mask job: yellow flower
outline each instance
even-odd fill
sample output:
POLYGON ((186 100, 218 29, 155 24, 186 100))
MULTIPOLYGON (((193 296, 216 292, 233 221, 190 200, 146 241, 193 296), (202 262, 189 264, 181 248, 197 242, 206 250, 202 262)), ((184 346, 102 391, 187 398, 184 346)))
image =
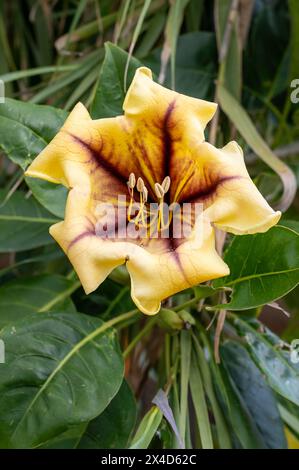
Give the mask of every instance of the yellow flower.
POLYGON ((234 141, 219 150, 204 141, 204 128, 215 112, 216 104, 188 97, 169 90, 152 81, 151 71, 143 67, 137 70, 124 102, 124 115, 106 119, 92 120, 86 108, 80 103, 76 105, 60 131, 28 168, 26 175, 40 178, 67 186, 69 191, 65 214, 65 220, 51 227, 50 232, 68 256, 88 294, 99 286, 115 267, 125 263, 131 278, 131 295, 138 308, 146 314, 155 314, 160 310, 161 300, 191 286, 229 274, 229 269, 215 250, 214 225, 220 229, 236 234, 264 232, 280 220, 280 213, 273 211, 252 182, 245 167, 242 151, 234 141), (191 230, 174 235, 174 227, 177 220, 191 230), (176 210, 184 205, 192 208, 186 214, 176 210), (198 204, 202 209, 199 215, 196 211, 198 204), (130 230, 123 232, 123 226, 127 226, 130 230))

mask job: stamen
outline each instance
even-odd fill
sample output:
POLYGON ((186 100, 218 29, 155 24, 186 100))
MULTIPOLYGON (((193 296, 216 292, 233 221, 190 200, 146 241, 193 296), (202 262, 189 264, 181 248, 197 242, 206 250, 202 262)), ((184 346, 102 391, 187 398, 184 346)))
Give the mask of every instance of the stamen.
POLYGON ((130 200, 128 210, 128 220, 131 221, 131 215, 134 197, 134 189, 136 182, 135 174, 134 173, 130 173, 128 182, 127 183, 130 196, 130 200))
POLYGON ((168 176, 166 176, 163 181, 161 187, 162 185, 163 191, 164 189, 164 193, 165 195, 168 191, 170 187, 171 181, 170 177, 168 176))
POLYGON ((129 188, 132 189, 134 189, 136 182, 135 174, 133 173, 132 172, 129 176, 128 184, 127 182, 129 188))
POLYGON ((155 192, 158 198, 158 199, 162 200, 164 196, 164 190, 162 186, 158 183, 155 183, 155 192))
POLYGON ((138 191, 140 194, 140 202, 139 211, 137 215, 134 220, 135 225, 139 225, 139 221, 141 217, 141 225, 142 227, 146 227, 145 213, 147 216, 147 211, 145 205, 146 202, 148 197, 148 191, 146 187, 145 186, 143 179, 140 177, 138 177, 136 186, 138 191))
POLYGON ((140 193, 144 190, 143 189, 145 186, 143 179, 140 177, 138 177, 137 184, 137 189, 140 193))
POLYGON ((154 188, 155 193, 159 202, 158 209, 153 212, 149 211, 146 205, 148 198, 148 190, 145 185, 143 178, 138 176, 137 182, 134 172, 129 175, 128 186, 130 197, 130 202, 128 210, 128 220, 138 226, 145 228, 150 231, 153 224, 157 224, 156 226, 158 231, 164 230, 164 229, 169 227, 172 219, 172 212, 168 213, 167 221, 165 220, 164 205, 164 196, 169 191, 171 183, 170 177, 166 176, 161 184, 159 183, 155 183, 154 188), (135 186, 139 193, 140 201, 138 214, 132 217, 132 209, 134 201, 134 190, 135 186), (148 224, 148 216, 150 216, 150 221, 148 224))
POLYGON ((142 193, 144 202, 147 202, 148 198, 148 191, 146 187, 144 186, 142 193))

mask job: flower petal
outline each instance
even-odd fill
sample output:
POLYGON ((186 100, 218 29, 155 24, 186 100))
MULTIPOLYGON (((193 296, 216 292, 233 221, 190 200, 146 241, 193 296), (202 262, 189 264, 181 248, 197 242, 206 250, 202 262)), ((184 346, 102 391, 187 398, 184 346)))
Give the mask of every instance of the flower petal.
POLYGON ((135 143, 131 150, 133 157, 140 160, 140 165, 148 183, 152 185, 156 182, 161 183, 166 176, 170 176, 172 181, 170 196, 172 196, 183 172, 188 168, 188 161, 191 157, 192 147, 200 141, 204 141, 204 129, 213 116, 217 108, 215 103, 189 97, 170 90, 152 81, 151 70, 141 66, 137 71, 126 96, 123 107, 127 121, 131 123, 131 137, 135 143), (137 157, 141 152, 141 158, 137 157))
POLYGON ((96 235, 93 222, 88 215, 89 194, 75 187, 70 192, 68 197, 65 221, 58 223, 51 227, 50 232, 66 253, 75 269, 87 294, 93 291, 101 284, 114 268, 122 264, 126 264, 131 277, 131 294, 133 300, 141 311, 150 315, 157 313, 160 308, 161 301, 171 295, 202 282, 229 274, 229 269, 215 250, 214 232, 208 221, 201 221, 194 231, 191 237, 175 247, 176 240, 162 239, 156 239, 148 240, 150 246, 145 248, 129 241, 108 239, 104 240, 96 235), (195 235, 197 230, 201 230, 198 239, 195 235))
POLYGON ((125 263, 127 254, 126 247, 127 244, 123 242, 116 242, 109 240, 104 240, 96 235, 95 224, 92 211, 90 211, 90 196, 89 192, 83 189, 73 188, 69 193, 67 201, 65 220, 54 225, 50 228, 50 232, 53 237, 59 244, 68 257, 79 277, 84 289, 87 294, 95 290, 105 279, 112 271, 116 267, 125 263))
POLYGON ((182 95, 167 89, 152 81, 150 69, 143 67, 137 70, 124 102, 125 115, 106 119, 92 120, 86 108, 80 103, 76 105, 58 134, 33 162, 27 170, 26 175, 45 179, 71 187, 82 184, 83 175, 90 176, 93 172, 93 178, 99 180, 103 174, 113 177, 124 185, 131 172, 143 178, 153 199, 155 182, 162 182, 165 176, 171 176, 172 168, 176 168, 176 154, 187 154, 190 141, 204 140, 204 128, 216 110, 216 104, 182 95))
POLYGON ((186 202, 203 202, 206 217, 222 230, 237 234, 248 234, 266 231, 278 222, 281 213, 273 210, 255 186, 248 173, 245 165, 242 150, 236 142, 231 142, 221 149, 216 148, 205 141, 197 146, 196 153, 196 159, 192 176, 181 192, 180 199, 186 202))
POLYGON ((227 275, 230 272, 228 267, 217 253, 215 249, 215 244, 214 231, 207 220, 200 226, 202 231, 199 239, 194 235, 198 229, 195 228, 192 237, 184 242, 174 249, 170 249, 169 240, 156 240, 151 252, 144 250, 142 254, 139 247, 131 254, 127 263, 127 267, 131 277, 131 295, 138 308, 144 313, 149 315, 156 314, 159 310, 161 305, 161 301, 174 294, 203 282, 227 275))
POLYGON ((67 187, 72 187, 77 185, 84 186, 85 184, 89 185, 89 169, 86 163, 86 153, 71 135, 75 135, 86 140, 90 139, 90 133, 89 128, 91 120, 89 113, 81 103, 78 103, 70 114, 62 128, 54 138, 35 159, 28 168, 25 174, 26 176, 35 177, 47 180, 54 183, 62 184, 67 187))

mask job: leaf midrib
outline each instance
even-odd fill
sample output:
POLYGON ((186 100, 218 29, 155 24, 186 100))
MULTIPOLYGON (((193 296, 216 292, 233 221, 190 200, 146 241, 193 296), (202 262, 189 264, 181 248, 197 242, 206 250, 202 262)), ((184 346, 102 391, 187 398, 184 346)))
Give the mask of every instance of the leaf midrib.
POLYGON ((278 271, 263 273, 257 273, 250 275, 241 277, 237 279, 224 284, 226 286, 234 285, 245 281, 261 277, 277 275, 284 274, 297 271, 299 270, 299 268, 290 268, 292 269, 278 271))
POLYGON ((3 115, 0 114, 0 120, 1 118, 8 121, 11 121, 31 132, 33 135, 45 144, 45 146, 49 143, 40 135, 33 129, 27 125, 22 123, 22 122, 7 116, 3 115))
POLYGON ((59 218, 46 218, 40 217, 26 216, 10 215, 0 214, 0 220, 7 221, 16 221, 23 222, 38 223, 42 223, 51 224, 59 222, 59 218))
POLYGON ((36 402, 51 382, 59 372, 72 357, 83 347, 88 343, 111 327, 115 324, 130 317, 135 315, 138 311, 137 309, 130 312, 128 312, 110 320, 102 325, 91 333, 86 336, 73 347, 52 372, 32 400, 16 427, 11 436, 13 438, 26 417, 36 402))

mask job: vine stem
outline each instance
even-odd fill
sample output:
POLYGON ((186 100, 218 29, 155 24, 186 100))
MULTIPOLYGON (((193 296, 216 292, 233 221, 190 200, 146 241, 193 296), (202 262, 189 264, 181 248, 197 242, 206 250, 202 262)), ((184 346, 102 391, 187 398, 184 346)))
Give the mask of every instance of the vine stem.
POLYGON ((194 305, 198 302, 199 299, 197 298, 193 298, 186 302, 177 306, 173 307, 172 310, 176 312, 184 309, 188 307, 190 307, 194 305))
POLYGON ((137 344, 152 328, 156 322, 158 320, 154 317, 149 320, 148 321, 143 329, 136 335, 132 341, 127 347, 123 353, 123 355, 124 359, 128 357, 128 356, 137 344))

